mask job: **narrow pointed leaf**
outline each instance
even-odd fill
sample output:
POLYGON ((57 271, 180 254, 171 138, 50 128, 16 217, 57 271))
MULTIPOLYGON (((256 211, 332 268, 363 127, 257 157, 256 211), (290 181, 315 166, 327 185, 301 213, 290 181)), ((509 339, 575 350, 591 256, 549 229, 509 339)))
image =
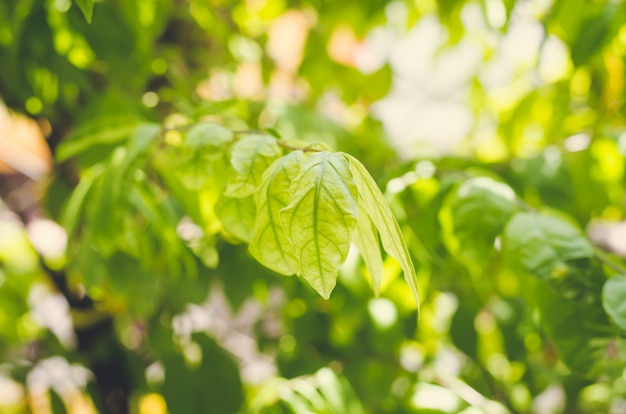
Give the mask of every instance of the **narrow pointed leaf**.
POLYGON ((235 198, 223 196, 218 201, 215 207, 215 212, 227 232, 239 239, 245 242, 250 242, 255 220, 256 210, 254 201, 251 196, 243 198, 235 198))
POLYGON ((263 173, 269 166, 274 161, 280 156, 281 150, 277 143, 275 138, 265 135, 250 135, 239 141, 233 145, 231 156, 231 164, 235 172, 229 179, 225 193, 225 195, 232 197, 245 197, 253 194, 255 190, 260 184, 263 173))
POLYGON ((375 294, 379 295, 382 278, 383 264, 378 233, 375 228, 368 214, 359 206, 358 218, 353 240, 354 244, 360 252, 363 259, 370 274, 372 288, 375 294))
POLYGON ((290 185, 297 175, 299 171, 303 156, 301 151, 295 151, 274 162, 264 173, 259 189, 255 194, 257 213, 253 235, 249 247, 249 251, 255 259, 265 266, 281 274, 290 275, 297 273, 298 263, 294 250, 283 229, 280 217, 280 210, 287 206, 290 200, 290 185))
POLYGON ((95 148, 99 150, 103 159, 110 154, 108 151, 102 151, 101 148, 112 147, 124 143, 134 132, 141 121, 132 115, 118 115, 114 116, 101 116, 90 120, 82 124, 73 132, 66 137, 58 147, 56 153, 56 157, 57 161, 62 162, 94 149, 95 148))
POLYGON ((94 6, 94 0, 74 0, 74 2, 78 7, 81 11, 84 16, 86 21, 89 23, 93 22, 92 21, 93 12, 94 6))
POLYGON ((358 193, 358 202, 360 207, 368 214, 379 233, 383 247, 388 254, 398 260, 403 270, 405 279, 409 285, 416 299, 419 310, 419 295, 417 285, 417 275, 408 250, 398 223, 379 188, 366 169, 357 159, 348 154, 342 153, 342 156, 348 160, 350 168, 358 193))
POLYGON ((357 217, 356 189, 347 163, 340 155, 328 152, 321 152, 310 156, 304 163, 292 186, 292 196, 290 204, 280 212, 281 219, 288 238, 294 247, 300 266, 300 273, 322 297, 328 298, 334 287, 340 266, 346 259, 357 217))

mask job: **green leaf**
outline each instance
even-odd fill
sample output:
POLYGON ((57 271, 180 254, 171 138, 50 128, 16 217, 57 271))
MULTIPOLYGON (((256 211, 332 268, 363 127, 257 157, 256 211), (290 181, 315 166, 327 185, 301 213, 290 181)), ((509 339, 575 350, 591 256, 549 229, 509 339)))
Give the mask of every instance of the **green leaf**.
POLYGON ((604 285, 602 292, 602 302, 604 309, 621 330, 626 331, 626 276, 619 275, 609 279, 604 285))
POLYGON ((55 390, 51 388, 49 390, 50 404, 51 410, 53 414, 66 414, 67 410, 64 403, 62 399, 55 390))
POLYGON ((124 209, 127 205, 133 182, 133 173, 142 163, 150 149, 156 142, 161 130, 160 125, 150 124, 143 124, 136 128, 127 146, 118 148, 114 153, 109 164, 99 180, 100 184, 94 191, 91 198, 90 223, 94 242, 102 253, 108 256, 118 247, 116 239, 119 234, 120 221, 124 214, 124 209))
POLYGON ((75 5, 76 4, 83 14, 87 22, 90 23, 92 22, 93 11, 94 7, 94 0, 74 0, 75 5))
POLYGON ((293 246, 299 262, 299 272, 321 296, 327 299, 334 288, 340 266, 346 259, 357 217, 356 190, 347 162, 340 155, 328 152, 319 152, 306 159, 298 175, 291 185, 291 200, 289 205, 281 210, 280 215, 284 230, 293 246))
POLYGON ((233 140, 233 132, 219 124, 211 122, 202 122, 192 126, 187 132, 184 144, 184 147, 194 150, 206 150, 219 153, 221 151, 233 140))
POLYGON ((359 205, 368 215, 379 233, 383 247, 388 254, 398 260, 403 270, 405 279, 409 285, 415 297, 419 310, 419 295, 417 285, 417 275, 402 233, 398 223, 386 201, 384 196, 364 166, 355 158, 348 154, 341 153, 348 160, 350 168, 358 193, 358 201, 359 205))
POLYGON ((113 116, 104 116, 90 121, 82 125, 63 140, 57 149, 56 154, 56 159, 61 162, 103 145, 113 145, 118 144, 129 138, 140 122, 136 117, 128 115, 117 115, 113 116))
POLYGON ((295 151, 275 161, 264 173, 258 190, 255 194, 257 209, 257 214, 254 231, 249 246, 249 251, 255 259, 265 266, 281 274, 290 275, 297 273, 298 269, 298 262, 294 250, 283 229, 280 217, 280 211, 290 203, 290 185, 298 174, 303 158, 303 152, 295 151))
POLYGON ((178 177, 186 189, 193 192, 205 189, 208 187, 214 187, 219 181, 213 179, 217 175, 229 168, 225 161, 218 158, 208 158, 203 155, 201 151, 195 151, 186 157, 183 157, 171 167, 176 168, 174 172, 178 177))
POLYGON ((94 168, 82 174, 79 182, 72 193, 63 209, 60 221, 67 232, 69 236, 73 236, 75 231, 79 224, 83 213, 85 202, 94 182, 102 172, 102 169, 98 168, 94 168))
POLYGON ((576 227, 564 220, 556 217, 523 212, 515 214, 505 228, 503 235, 503 249, 512 264, 519 267, 541 279, 548 282, 563 279, 571 269, 570 261, 585 258, 591 258, 593 254, 593 249, 590 243, 576 227))
POLYGON ((354 244, 360 252, 363 259, 370 274, 372 288, 375 294, 379 294, 382 280, 383 264, 378 233, 375 228, 369 215, 359 206, 357 223, 353 239, 354 244))
POLYGON ((314 385, 302 378, 296 378, 291 381, 291 388, 294 392, 295 396, 299 397, 302 401, 308 405, 310 412, 320 413, 331 412, 327 402, 314 385))
POLYGON ((348 382, 342 376, 343 382, 331 368, 325 367, 316 372, 315 377, 322 395, 327 402, 329 410, 329 412, 338 413, 349 413, 360 412, 363 410, 348 406, 348 399, 352 396, 353 392, 348 382))
POLYGON ((588 374, 597 362, 606 358, 606 349, 609 339, 606 333, 608 327, 610 333, 610 327, 602 308, 593 304, 572 301, 565 298, 558 292, 539 282, 536 287, 534 297, 537 302, 541 317, 541 325, 555 347, 560 357, 567 366, 578 374, 588 374))
POLYGON ((256 212, 255 203, 252 196, 241 198, 235 198, 224 196, 220 198, 215 206, 215 213, 224 226, 225 230, 242 241, 249 243, 251 239, 255 221, 256 212))
POLYGON ((271 163, 280 156, 281 150, 277 143, 275 138, 267 135, 249 135, 234 144, 231 153, 231 164, 235 172, 229 179, 225 193, 225 195, 232 197, 245 197, 251 195, 259 185, 261 181, 263 173, 271 163))
POLYGON ((486 177, 476 177, 468 180, 464 183, 447 199, 446 203, 449 207, 452 220, 441 220, 442 225, 446 231, 446 243, 449 250, 457 257, 463 258, 468 263, 482 263, 487 261, 494 250, 493 248, 496 236, 501 232, 507 221, 515 211, 515 194, 509 186, 486 177))
POLYGON ((609 12, 609 6, 604 13, 591 17, 584 21, 579 30, 576 38, 574 42, 571 46, 571 55, 574 65, 578 67, 588 62, 594 54, 601 50, 609 33, 609 27, 611 23, 611 19, 614 13, 609 12))
POLYGON ((231 356, 212 339, 202 334, 193 334, 192 339, 201 352, 199 356, 202 360, 197 364, 189 364, 181 354, 173 352, 164 358, 165 376, 162 394, 166 401, 169 413, 189 413, 199 411, 208 414, 222 414, 237 413, 243 401, 242 385, 237 364, 233 361, 231 356))

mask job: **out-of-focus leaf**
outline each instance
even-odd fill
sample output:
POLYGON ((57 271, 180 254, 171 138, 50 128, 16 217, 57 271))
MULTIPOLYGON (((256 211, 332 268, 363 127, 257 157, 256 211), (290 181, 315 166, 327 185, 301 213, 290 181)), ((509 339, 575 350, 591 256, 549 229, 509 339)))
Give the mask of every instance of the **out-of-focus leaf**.
POLYGON ((191 338, 201 350, 200 361, 189 363, 184 356, 178 353, 172 353, 166 356, 163 361, 165 369, 165 380, 162 393, 166 401, 169 413, 183 413, 200 412, 210 414, 223 414, 238 413, 243 401, 242 386, 238 367, 229 354, 225 351, 212 339, 203 334, 196 334, 191 338))
POLYGON ((197 151, 201 150, 216 153, 221 151, 233 140, 233 132, 219 124, 211 122, 201 122, 191 127, 187 132, 184 143, 184 147, 197 151))
POLYGON ((114 116, 105 116, 91 120, 83 124, 76 130, 64 139, 57 149, 56 154, 56 159, 61 162, 74 157, 86 151, 91 150, 101 145, 107 145, 118 144, 129 138, 141 121, 135 117, 124 115, 118 115, 114 116))
MULTIPOLYGON (((358 397, 345 377, 337 374, 329 368, 322 368, 310 376, 297 377, 290 380, 285 380, 281 378, 277 378, 266 381, 252 401, 250 407, 254 412, 267 413, 273 413, 269 408, 279 407, 288 409, 288 413, 298 414, 305 413, 315 413, 332 414, 336 413, 355 414, 363 414, 365 411, 358 397)), ((282 409, 276 412, 284 413, 282 409)))
POLYGON ((334 412, 351 413, 355 414, 364 411, 358 405, 354 404, 353 395, 350 385, 343 377, 339 378, 336 373, 329 368, 321 368, 315 375, 318 385, 322 395, 327 402, 330 412, 334 412))
POLYGON ((218 201, 215 207, 216 214, 222 223, 225 229, 234 236, 245 242, 250 242, 253 230, 255 224, 256 210, 255 204, 252 196, 241 198, 235 198, 223 196, 218 201))
POLYGON ((290 194, 289 189, 292 182, 298 174, 303 157, 302 151, 295 151, 276 161, 264 173, 259 189, 254 193, 257 207, 257 214, 254 231, 250 242, 249 249, 254 258, 265 266, 281 274, 291 275, 298 272, 298 260, 292 245, 283 229, 280 217, 280 211, 290 203, 290 194))
POLYGON ((523 212, 515 214, 505 228, 503 235, 503 249, 511 263, 545 281, 549 282, 554 279, 558 280, 566 276, 571 266, 569 262, 576 259, 590 258, 594 255, 592 246, 579 230, 565 220, 555 217, 523 212))
POLYGON ((387 253, 399 261, 403 270, 405 279, 409 285, 416 299, 419 310, 419 295, 417 287, 417 275, 414 267, 401 230, 397 221, 387 203, 382 193, 363 165, 356 159, 348 154, 341 155, 348 160, 350 168, 358 193, 358 204, 369 216, 379 233, 384 248, 387 253))
POLYGON ((231 153, 231 163, 235 173, 230 178, 226 188, 225 195, 232 197, 245 197, 253 194, 253 193, 260 183, 264 172, 271 163, 279 157, 281 150, 277 143, 275 138, 267 135, 249 135, 234 144, 231 153))
POLYGON ((454 345, 470 357, 470 358, 478 359, 478 338, 476 330, 474 326, 476 315, 476 308, 469 305, 461 303, 451 320, 450 329, 450 335, 454 345))
POLYGON ((613 15, 607 11, 591 18, 583 22, 574 42, 571 46, 571 54, 573 63, 577 66, 585 64, 597 51, 601 50, 602 46, 609 31, 610 19, 613 15))
MULTIPOLYGON (((515 195, 512 189, 505 184, 497 182, 487 177, 476 177, 468 180, 460 186, 456 192, 448 198, 448 203, 452 217, 452 227, 447 242, 452 253, 471 262, 484 262, 493 250, 495 238, 502 230, 507 221, 515 210, 515 195)), ((443 221, 444 228, 447 222, 443 221)))
POLYGON ((50 405, 53 414, 67 414, 67 410, 63 401, 56 391, 53 388, 49 389, 50 405))
POLYGON ((60 221, 70 237, 72 237, 82 217, 84 207, 86 199, 94 181, 101 172, 101 169, 93 169, 85 172, 81 177, 81 179, 69 198, 64 208, 60 221))
POLYGON ((95 190, 90 200, 91 208, 89 216, 89 221, 93 235, 93 241, 105 255, 110 255, 116 248, 118 235, 120 231, 120 218, 127 204, 133 179, 132 174, 150 149, 156 142, 161 130, 160 125, 144 124, 136 128, 126 148, 118 148, 103 173, 99 187, 95 190))
POLYGON ((337 274, 341 265, 346 259, 357 217, 356 189, 347 162, 341 155, 328 152, 318 152, 306 159, 291 186, 291 199, 289 205, 281 210, 280 217, 287 236, 294 248, 299 264, 299 272, 321 296, 327 299, 335 286, 337 274))
POLYGON ((73 0, 75 4, 76 4, 83 14, 85 18, 88 23, 91 23, 93 14, 94 4, 94 0, 73 0))
POLYGON ((535 292, 535 296, 541 316, 542 325, 556 349, 561 359, 575 372, 579 374, 589 374, 597 363, 602 360, 608 343, 607 332, 610 328, 605 314, 600 306, 568 300, 543 283, 539 283, 535 292))
POLYGON ((609 279, 604 285, 602 292, 602 302, 604 309, 621 330, 626 331, 626 276, 619 275, 609 279))

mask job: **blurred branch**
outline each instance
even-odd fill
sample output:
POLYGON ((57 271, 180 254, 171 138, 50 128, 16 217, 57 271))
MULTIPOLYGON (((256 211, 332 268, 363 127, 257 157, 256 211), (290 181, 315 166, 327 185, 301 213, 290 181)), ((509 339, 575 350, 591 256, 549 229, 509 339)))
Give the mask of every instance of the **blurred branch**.
POLYGON ((626 268, 621 264, 614 261, 605 251, 598 247, 594 245, 594 257, 602 264, 608 267, 613 270, 617 273, 622 275, 626 275, 626 268))

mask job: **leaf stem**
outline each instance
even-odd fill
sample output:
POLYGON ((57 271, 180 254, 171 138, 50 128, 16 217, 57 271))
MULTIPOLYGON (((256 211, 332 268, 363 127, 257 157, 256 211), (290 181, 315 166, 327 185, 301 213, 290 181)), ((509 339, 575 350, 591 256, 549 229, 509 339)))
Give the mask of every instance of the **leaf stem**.
POLYGON ((613 270, 619 274, 626 275, 626 267, 616 262, 603 250, 596 246, 594 246, 594 256, 601 264, 605 265, 613 270))
POLYGON ((311 146, 302 148, 300 147, 296 147, 288 144, 281 140, 277 140, 278 145, 286 149, 296 151, 296 150, 300 150, 304 152, 322 152, 322 150, 315 148, 311 146))

